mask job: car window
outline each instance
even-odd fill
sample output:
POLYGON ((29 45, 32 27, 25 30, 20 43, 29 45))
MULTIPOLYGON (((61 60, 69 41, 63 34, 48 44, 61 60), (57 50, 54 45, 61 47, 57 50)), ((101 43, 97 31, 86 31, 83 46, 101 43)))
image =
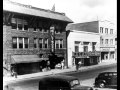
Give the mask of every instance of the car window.
POLYGON ((73 87, 80 84, 79 81, 80 80, 75 79, 77 80, 72 80, 70 83, 71 87, 73 87))
POLYGON ((44 84, 40 82, 39 83, 39 90, 61 90, 59 89, 64 90, 70 90, 70 85, 67 81, 59 80, 55 79, 57 80, 53 79, 49 79, 45 81, 44 84))

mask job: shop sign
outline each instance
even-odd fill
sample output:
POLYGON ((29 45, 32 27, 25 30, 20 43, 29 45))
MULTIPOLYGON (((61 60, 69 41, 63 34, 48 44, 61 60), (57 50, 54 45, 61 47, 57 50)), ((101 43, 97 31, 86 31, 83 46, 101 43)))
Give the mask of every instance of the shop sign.
POLYGON ((101 48, 101 51, 110 51, 110 48, 101 48))
POLYGON ((85 58, 91 56, 100 56, 100 52, 98 51, 94 51, 96 52, 73 52, 73 57, 85 58))

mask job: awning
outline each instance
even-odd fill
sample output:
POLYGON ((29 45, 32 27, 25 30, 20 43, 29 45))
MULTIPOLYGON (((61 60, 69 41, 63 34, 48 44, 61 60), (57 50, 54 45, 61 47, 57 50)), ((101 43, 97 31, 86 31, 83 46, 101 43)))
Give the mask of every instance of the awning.
POLYGON ((41 58, 37 55, 13 55, 11 59, 11 64, 20 63, 28 63, 35 62, 39 62, 43 60, 48 60, 48 58, 41 58))

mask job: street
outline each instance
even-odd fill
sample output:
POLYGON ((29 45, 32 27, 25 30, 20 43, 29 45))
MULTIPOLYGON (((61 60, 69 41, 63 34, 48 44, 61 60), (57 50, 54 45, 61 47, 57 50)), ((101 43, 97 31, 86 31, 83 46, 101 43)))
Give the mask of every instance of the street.
MULTIPOLYGON (((115 65, 110 65, 112 66, 98 68, 93 69, 88 71, 80 72, 79 71, 77 72, 68 73, 68 74, 66 72, 66 75, 68 75, 74 76, 79 78, 81 82, 81 85, 84 85, 93 86, 94 81, 96 76, 101 72, 105 72, 109 71, 107 72, 112 71, 117 71, 117 66, 115 65)), ((105 90, 106 90, 106 89, 105 88, 105 90)), ((111 90, 111 89, 110 88, 110 90, 111 90)))
MULTIPOLYGON (((63 73, 63 74, 77 77, 80 79, 81 83, 81 85, 89 86, 93 86, 94 81, 95 77, 99 74, 98 73, 105 71, 117 71, 117 66, 118 65, 114 64, 113 65, 105 67, 103 67, 92 69, 88 71, 79 72, 81 71, 75 72, 63 73)), ((19 83, 18 84, 14 84, 16 85, 12 87, 15 87, 15 90, 38 90, 38 84, 39 78, 43 78, 41 77, 34 77, 36 78, 32 78, 25 80, 19 81, 19 83)))

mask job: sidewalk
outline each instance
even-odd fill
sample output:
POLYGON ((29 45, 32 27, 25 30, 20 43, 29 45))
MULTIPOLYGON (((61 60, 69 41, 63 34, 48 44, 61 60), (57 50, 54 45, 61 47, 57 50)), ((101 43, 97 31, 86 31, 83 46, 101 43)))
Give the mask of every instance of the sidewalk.
MULTIPOLYGON (((64 73, 68 72, 66 73, 71 72, 77 71, 76 70, 76 68, 74 67, 70 68, 64 69, 53 69, 49 71, 43 72, 34 73, 30 74, 20 75, 17 76, 17 78, 13 77, 3 77, 3 80, 7 81, 12 80, 20 80, 24 79, 33 78, 39 76, 51 75, 54 74, 64 73)), ((102 62, 96 65, 89 66, 85 66, 80 68, 80 72, 92 69, 95 69, 100 67, 107 66, 117 63, 116 61, 112 62, 102 62)))

